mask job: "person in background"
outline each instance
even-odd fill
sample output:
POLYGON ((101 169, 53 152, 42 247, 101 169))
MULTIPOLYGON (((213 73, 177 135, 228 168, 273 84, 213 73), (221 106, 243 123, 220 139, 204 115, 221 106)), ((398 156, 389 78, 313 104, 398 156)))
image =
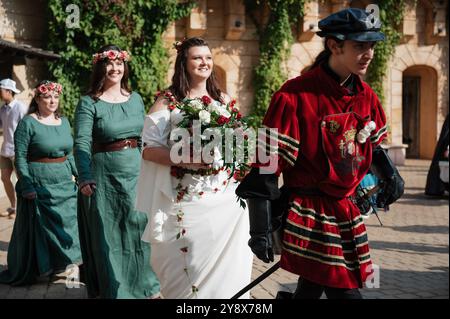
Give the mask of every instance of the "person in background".
POLYGON ((436 146, 434 155, 428 172, 426 186, 425 190, 425 194, 429 196, 441 196, 445 194, 445 191, 449 192, 448 175, 447 178, 447 183, 440 178, 440 162, 449 162, 449 115, 447 114, 444 124, 443 124, 438 142, 436 146))
POLYGON ((1 177, 5 191, 10 203, 10 205, 5 212, 0 212, 0 216, 4 217, 15 218, 16 214, 16 200, 14 186, 11 180, 12 174, 14 170, 14 159, 15 155, 14 148, 14 133, 19 121, 23 118, 27 111, 27 107, 21 102, 15 99, 15 94, 21 93, 16 87, 16 82, 10 79, 4 79, 0 81, 0 98, 5 104, 0 109, 0 126, 3 130, 3 142, 0 153, 0 161, 1 177))

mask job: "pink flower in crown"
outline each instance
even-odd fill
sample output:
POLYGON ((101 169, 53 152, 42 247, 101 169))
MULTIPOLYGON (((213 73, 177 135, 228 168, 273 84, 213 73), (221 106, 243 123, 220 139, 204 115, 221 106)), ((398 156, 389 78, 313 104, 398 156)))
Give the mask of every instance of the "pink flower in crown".
POLYGON ((48 88, 43 84, 39 86, 38 89, 39 93, 44 94, 48 93, 48 88))
POLYGON ((112 50, 108 50, 110 51, 107 51, 106 56, 107 54, 108 59, 113 60, 115 60, 117 57, 117 51, 112 50))
POLYGON ((48 89, 51 90, 55 90, 56 86, 57 85, 53 82, 50 82, 48 85, 48 89))
POLYGON ((127 51, 121 51, 119 55, 122 60, 127 61, 131 58, 130 57, 127 51))
POLYGON ((58 83, 56 85, 56 90, 60 95, 62 91, 62 85, 58 83))

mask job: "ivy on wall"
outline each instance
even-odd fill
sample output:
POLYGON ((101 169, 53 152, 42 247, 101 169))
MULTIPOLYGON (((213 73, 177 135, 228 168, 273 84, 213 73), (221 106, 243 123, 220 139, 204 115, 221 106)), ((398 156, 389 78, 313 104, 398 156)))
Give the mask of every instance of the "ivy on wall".
MULTIPOLYGON (((259 126, 270 102, 272 94, 279 89, 287 77, 282 68, 282 63, 288 57, 293 39, 292 28, 304 14, 304 5, 307 0, 291 0, 287 1, 273 0, 244 0, 247 12, 256 26, 259 38, 260 52, 259 63, 255 70, 254 79, 255 96, 250 123, 254 126, 259 126), (263 12, 267 12, 268 17, 266 23, 261 23, 263 12)), ((382 103, 384 102, 383 84, 388 68, 388 63, 395 50, 401 38, 401 34, 398 30, 403 18, 405 10, 405 0, 379 0, 375 2, 380 8, 379 12, 382 23, 382 31, 386 36, 386 41, 378 43, 375 49, 375 55, 368 72, 366 80, 372 87, 379 97, 382 103)))
POLYGON ((49 71, 51 76, 63 85, 62 105, 64 113, 72 122, 75 108, 80 97, 86 90, 89 84, 92 56, 99 48, 107 44, 114 44, 131 52, 132 58, 130 64, 130 80, 132 89, 138 91, 142 96, 147 107, 153 103, 153 96, 156 91, 166 86, 166 81, 169 64, 168 55, 163 43, 162 34, 172 22, 188 15, 195 2, 189 1, 182 3, 176 0, 98 0, 94 1, 86 0, 48 0, 48 28, 47 37, 48 49, 59 53, 62 57, 59 61, 49 64, 49 71), (69 10, 74 7, 79 10, 79 28, 76 24, 76 16, 70 17, 73 12, 69 10))
POLYGON ((396 45, 398 45, 401 38, 401 32, 398 31, 404 15, 405 9, 405 0, 378 0, 377 4, 378 4, 380 11, 380 17, 382 24, 381 31, 385 34, 386 40, 378 42, 375 48, 374 57, 368 70, 366 79, 377 94, 383 106, 385 100, 383 88, 385 77, 387 73, 389 60, 394 53, 396 45))
POLYGON ((256 27, 259 39, 259 49, 260 53, 259 62, 255 70, 253 80, 255 93, 253 106, 249 124, 255 127, 259 127, 269 104, 273 93, 280 88, 283 83, 288 77, 282 67, 282 63, 289 55, 291 46, 294 40, 292 30, 292 26, 297 24, 299 20, 303 15, 304 5, 305 0, 244 0, 247 13, 254 23, 256 27))

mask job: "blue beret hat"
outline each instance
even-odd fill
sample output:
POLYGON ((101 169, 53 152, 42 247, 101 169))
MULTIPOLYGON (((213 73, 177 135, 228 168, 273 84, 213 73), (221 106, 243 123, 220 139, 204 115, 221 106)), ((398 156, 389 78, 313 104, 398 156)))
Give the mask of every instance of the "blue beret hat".
POLYGON ((380 30, 381 25, 380 21, 368 12, 364 10, 355 8, 350 8, 334 13, 318 22, 318 26, 321 31, 317 32, 317 35, 321 37, 333 37, 342 40, 351 40, 363 42, 376 41, 385 41, 385 36, 380 30))

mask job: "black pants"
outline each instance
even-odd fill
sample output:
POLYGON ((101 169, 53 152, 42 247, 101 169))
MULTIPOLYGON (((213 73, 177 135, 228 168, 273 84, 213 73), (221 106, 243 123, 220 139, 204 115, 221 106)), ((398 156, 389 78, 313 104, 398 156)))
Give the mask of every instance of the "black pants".
POLYGON ((335 288, 320 285, 312 282, 300 277, 298 283, 297 288, 295 292, 292 297, 292 299, 319 299, 324 291, 328 299, 362 299, 362 295, 360 294, 359 289, 335 288))

